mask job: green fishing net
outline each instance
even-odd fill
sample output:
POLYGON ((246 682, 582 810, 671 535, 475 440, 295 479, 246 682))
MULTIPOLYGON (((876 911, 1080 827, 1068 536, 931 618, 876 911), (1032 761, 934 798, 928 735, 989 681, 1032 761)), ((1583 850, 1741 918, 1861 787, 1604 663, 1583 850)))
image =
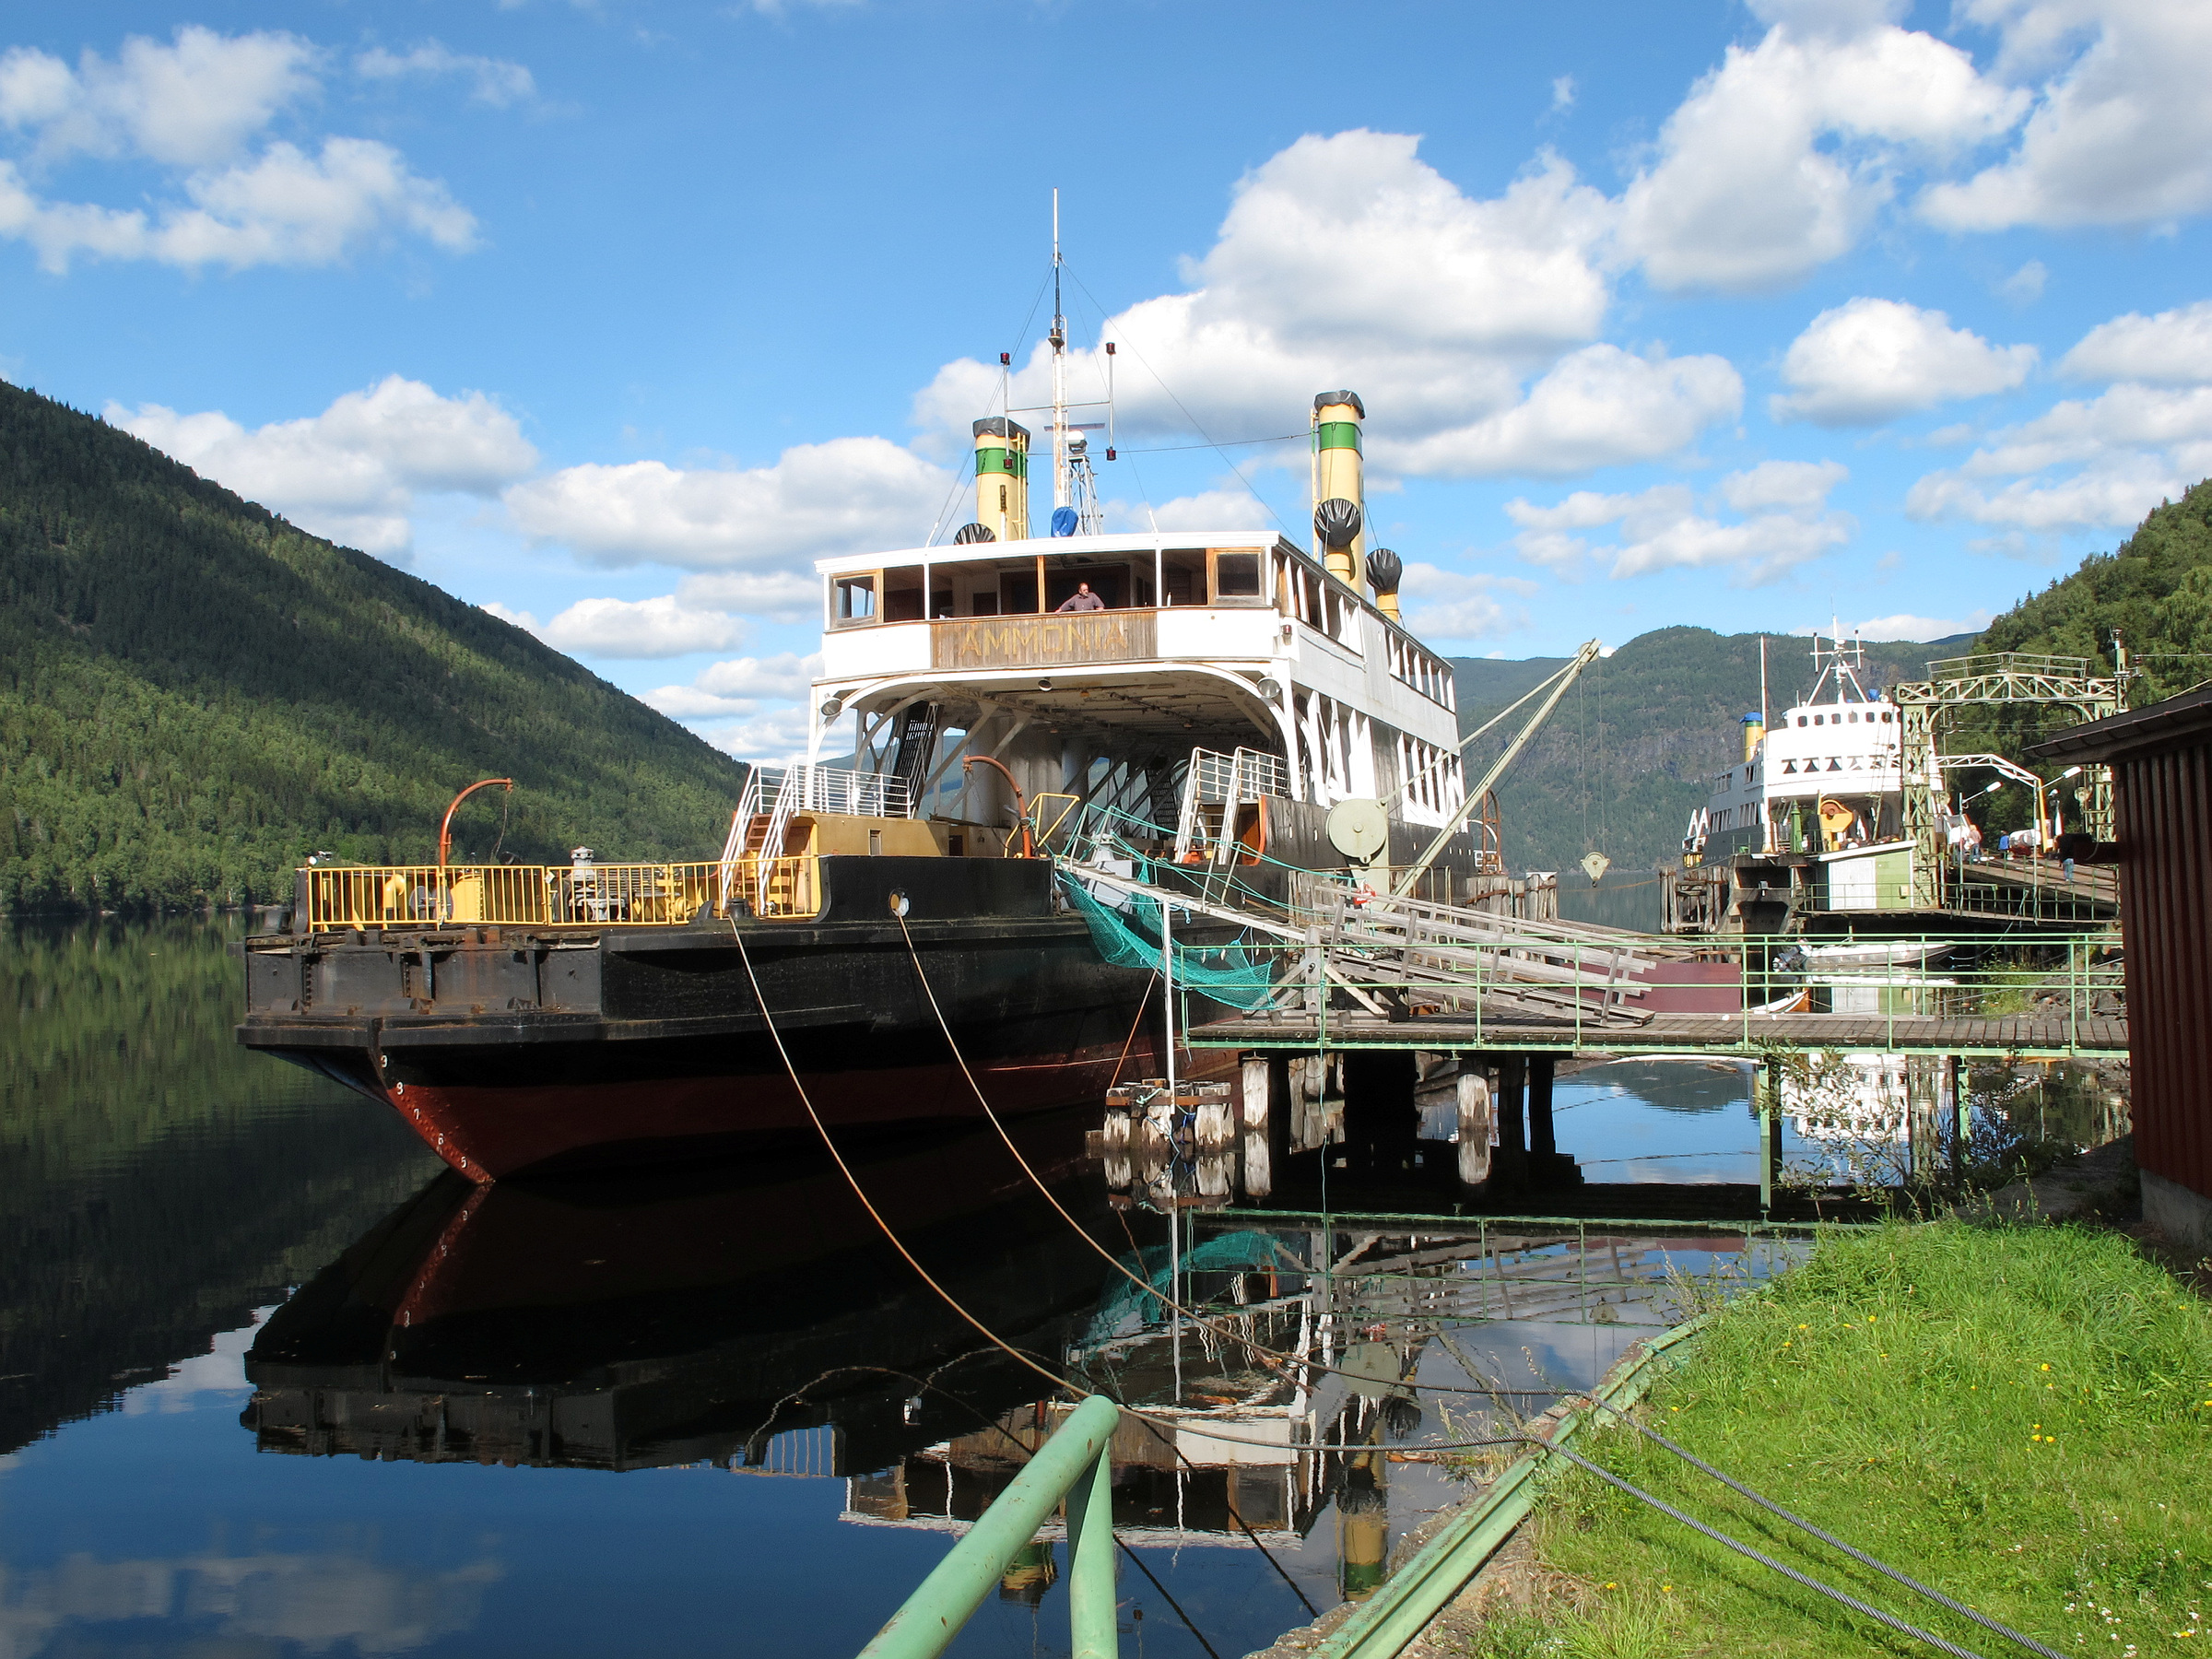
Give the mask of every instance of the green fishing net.
MULTIPOLYGON (((1131 895, 1126 912, 1101 904, 1078 880, 1063 877, 1062 886, 1070 902, 1085 919, 1099 954, 1107 962, 1122 967, 1159 969, 1162 965, 1159 902, 1139 895, 1131 895)), ((1174 978, 1177 985, 1241 1010, 1251 1010, 1265 1001, 1272 991, 1271 963, 1265 958, 1255 960, 1239 947, 1186 947, 1178 941, 1174 947, 1174 978)))

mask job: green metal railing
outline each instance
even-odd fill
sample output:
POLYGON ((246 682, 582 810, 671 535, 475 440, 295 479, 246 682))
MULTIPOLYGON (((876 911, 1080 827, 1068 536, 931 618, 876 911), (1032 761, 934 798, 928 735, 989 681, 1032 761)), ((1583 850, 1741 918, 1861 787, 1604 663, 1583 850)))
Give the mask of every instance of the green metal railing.
POLYGON ((1240 946, 1248 957, 1269 964, 1273 993, 1245 1014, 1201 1019, 1188 1030, 1192 1047, 1253 1047, 1254 1026, 1299 1029, 1302 1041, 1331 1048, 1472 1048, 1677 1053, 1687 1049, 1756 1057, 1771 1046, 1916 1049, 1955 1053, 2066 1054, 2120 1052, 2124 1040, 2124 971, 2110 956, 2119 938, 2109 929, 2006 941, 1971 935, 1896 935, 1860 939, 1700 941, 1698 963, 1685 962, 1682 938, 1622 935, 1617 942, 1538 942, 1531 932, 1484 949, 1456 948, 1452 971, 1408 973, 1395 951, 1333 946, 1327 928, 1315 927, 1303 946, 1249 938, 1240 946), (1815 959, 1784 969, 1775 965, 1783 948, 1796 944, 1889 947, 1894 959, 1856 964, 1815 959), (1672 991, 1737 1004, 1726 1011, 1639 1018, 1640 1005, 1672 991), (1632 976, 1610 977, 1609 967, 1619 952, 1647 953, 1653 963, 1632 976), (1525 959, 1539 955, 1555 969, 1557 984, 1531 982, 1525 959), (1733 966, 1733 974, 1709 978, 1712 964, 1733 966), (1983 1022, 1990 1030, 1975 1036, 1963 1022, 1983 1022), (1403 1017, 1433 1006, 1434 1019, 1403 1017), (1448 1028, 1451 1041, 1423 1039, 1448 1028))
POLYGON ((1101 1396, 1091 1396, 1075 1410, 865 1648, 861 1659, 932 1659, 944 1651, 1055 1508, 1065 1500, 1072 1659, 1118 1659, 1114 1542, 1112 1527, 1111 1443, 1119 1421, 1119 1406, 1101 1396))

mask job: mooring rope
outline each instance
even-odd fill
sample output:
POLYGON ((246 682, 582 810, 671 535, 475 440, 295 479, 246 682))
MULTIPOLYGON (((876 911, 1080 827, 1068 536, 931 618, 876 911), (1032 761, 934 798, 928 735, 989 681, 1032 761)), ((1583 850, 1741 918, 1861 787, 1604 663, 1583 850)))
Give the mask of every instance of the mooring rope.
MULTIPOLYGON (((986 1118, 1032 1184, 1075 1233, 1117 1272, 1153 1299, 1225 1341, 1265 1359, 1322 1374, 1343 1376, 1359 1383, 1372 1380, 1318 1360, 1278 1350, 1218 1323, 1179 1300, 1125 1265, 1121 1259, 1099 1242, 1064 1206, 1030 1162, 985 1096, 936 999, 903 916, 898 917, 920 985, 952 1053, 986 1118)), ((1416 1382, 1405 1384, 1410 1391, 1460 1394, 1481 1394, 1491 1391, 1471 1387, 1416 1382)))
MULTIPOLYGON (((1977 1654, 1807 1575, 1700 1521, 1575 1452, 1537 1436, 1523 1433, 1452 1442, 1418 1442, 1406 1450, 1459 1450, 1523 1443, 1564 1458, 1639 1500, 1734 1551, 1888 1629, 1949 1654, 1955 1659, 1982 1659, 1977 1654)), ((1088 1399, 1094 1393, 1053 1371, 998 1335, 930 1275, 874 1206, 834 1142, 803 1085, 767 1005, 740 931, 732 920, 732 932, 764 1020, 799 1099, 823 1144, 871 1219, 919 1277, 955 1312, 995 1347, 1059 1388, 1088 1399)), ((2035 1652, 2059 1658, 2049 1649, 1889 1569, 1821 1532, 1821 1537, 1893 1578, 2035 1652)), ((954 1053, 985 1112, 1028 1174, 1077 1233, 1101 1253, 1106 1253, 1045 1188, 993 1112, 955 1044, 954 1053)), ((1117 1537, 1117 1544, 1167 1600, 1210 1654, 1215 1652, 1135 1551, 1117 1537)), ((1320 1371, 1350 1377, 1349 1372, 1280 1354, 1201 1321, 1238 1344, 1320 1371)), ((1178 1421, 1163 1419, 1116 1400, 1116 1407, 1149 1425, 1180 1428, 1178 1421)), ((1373 1451, 1371 1443, 1314 1444, 1308 1449, 1352 1453, 1373 1451)), ((1269 1442, 1222 1434, 1209 1425, 1207 1436, 1230 1443, 1262 1445, 1269 1442)), ((1765 1500, 1700 1462, 1699 1465, 1764 1505, 1765 1500)), ((1818 1531, 1771 1504, 1765 1505, 1814 1533, 1818 1531)), ((919 975, 922 968, 909 934, 907 940, 919 975)), ((1109 1254, 1108 1260, 1127 1277, 1136 1277, 1109 1254)), ((945 1019, 931 992, 928 997, 942 1025, 945 1019)), ((1494 1391, 1473 1388, 1447 1390, 1455 1393, 1489 1393, 1494 1391)), ((1136 1281, 1150 1294, 1159 1294, 1147 1281, 1136 1281)), ((928 992, 926 975, 921 975, 924 990, 928 992)), ((949 1043, 951 1036, 948 1026, 945 1030, 949 1043)))

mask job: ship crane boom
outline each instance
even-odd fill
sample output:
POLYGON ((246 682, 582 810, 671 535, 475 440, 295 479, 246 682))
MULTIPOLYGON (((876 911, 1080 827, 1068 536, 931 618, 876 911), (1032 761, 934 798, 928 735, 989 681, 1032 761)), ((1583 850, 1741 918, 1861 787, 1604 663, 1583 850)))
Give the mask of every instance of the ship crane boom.
POLYGON ((1549 693, 1477 784, 1469 787, 1459 806, 1417 860, 1398 878, 1394 891, 1401 897, 1411 895, 1417 883, 1542 725, 1565 693, 1585 669, 1604 653, 1602 642, 1594 639, 1584 642, 1573 659, 1548 682, 1535 688, 1500 715, 1462 741, 1462 750, 1510 713, 1548 688, 1549 693))

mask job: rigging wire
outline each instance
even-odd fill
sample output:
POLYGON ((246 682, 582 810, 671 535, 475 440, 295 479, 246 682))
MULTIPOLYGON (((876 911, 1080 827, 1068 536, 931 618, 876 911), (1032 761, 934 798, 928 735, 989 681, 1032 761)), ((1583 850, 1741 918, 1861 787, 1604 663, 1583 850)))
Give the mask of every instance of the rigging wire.
MULTIPOLYGON (((1238 480, 1287 534, 1296 539, 1296 533, 1244 475, 1223 447, 1210 437, 1204 427, 1140 350, 1128 341, 1124 334, 1120 342, 1130 349, 1205 442, 1205 446, 1215 450, 1238 480)), ((1105 310, 1072 269, 1067 276, 1103 314, 1105 310)))

